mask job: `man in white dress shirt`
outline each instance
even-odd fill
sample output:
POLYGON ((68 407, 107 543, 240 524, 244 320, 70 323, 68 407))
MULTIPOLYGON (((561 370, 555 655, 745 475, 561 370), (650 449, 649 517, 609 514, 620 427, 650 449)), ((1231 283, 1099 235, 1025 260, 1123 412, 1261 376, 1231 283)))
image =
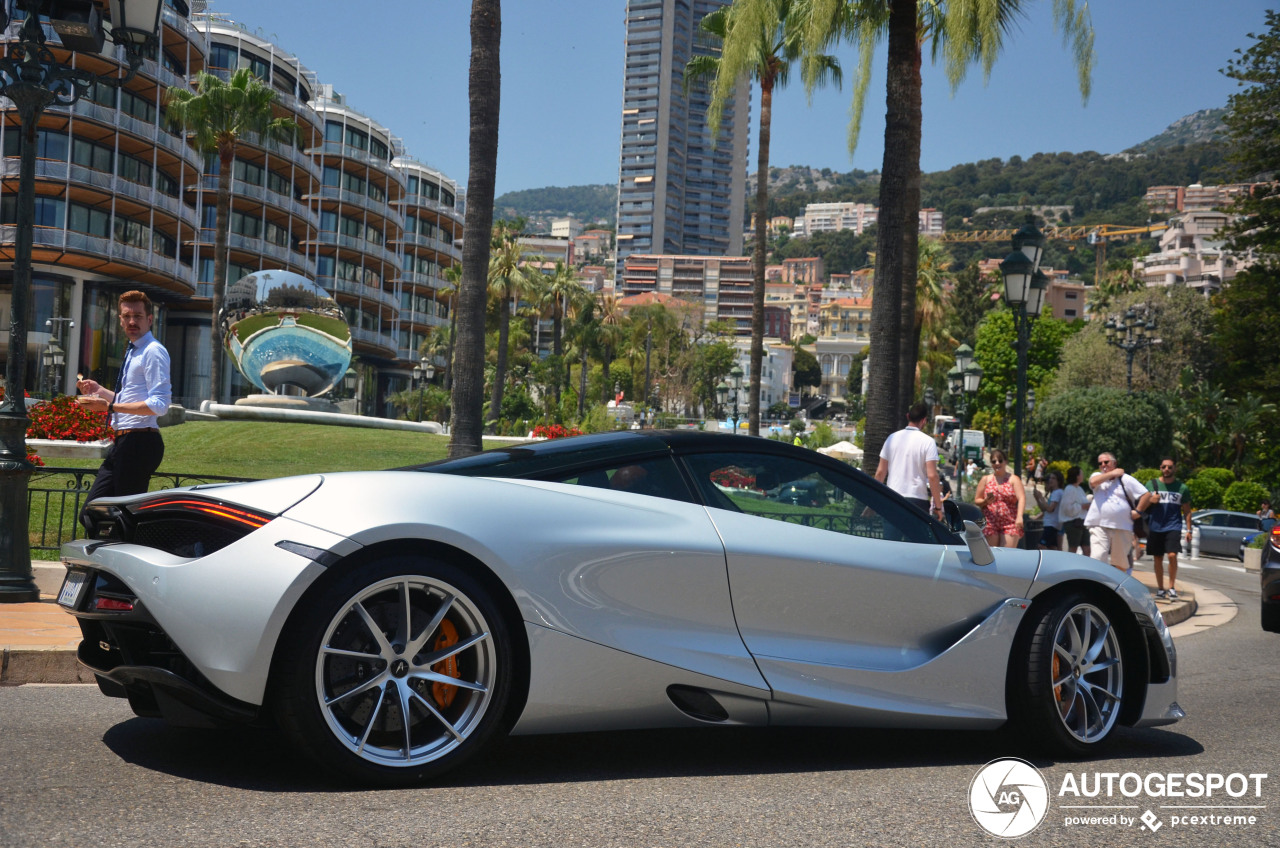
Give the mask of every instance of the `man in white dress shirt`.
MULTIPOLYGON (((151 476, 162 461, 164 450, 157 419, 167 411, 171 403, 170 360, 168 352, 150 332, 154 319, 154 306, 144 291, 123 292, 118 301, 120 327, 129 341, 114 390, 108 389, 91 379, 78 380, 78 403, 89 410, 107 413, 116 437, 104 460, 86 497, 86 504, 96 498, 147 492, 151 476)), ((82 511, 81 522, 86 522, 82 511)))

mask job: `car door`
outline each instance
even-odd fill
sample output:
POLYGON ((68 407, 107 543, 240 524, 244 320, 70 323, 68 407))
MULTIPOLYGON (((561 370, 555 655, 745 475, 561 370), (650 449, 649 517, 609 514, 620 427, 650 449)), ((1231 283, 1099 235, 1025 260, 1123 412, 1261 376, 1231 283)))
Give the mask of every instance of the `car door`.
MULTIPOLYGON (((1006 599, 1027 594, 1039 559, 1035 551, 1007 551, 987 566, 974 565, 964 544, 942 544, 928 518, 872 480, 795 459, 742 452, 693 455, 683 457, 724 543, 734 615, 743 639, 774 692, 786 699, 810 699, 867 708, 885 701, 887 690, 901 688, 906 675, 892 675, 927 665, 999 609, 1006 599), (811 492, 802 502, 791 494, 798 488, 811 492)), ((1000 656, 997 678, 1002 681, 1006 656, 1000 656)))
POLYGON ((1255 535, 1261 531, 1261 521, 1257 516, 1229 514, 1226 516, 1227 522, 1227 532, 1231 545, 1230 550, 1224 555, 1243 558, 1243 545, 1255 535))
POLYGON ((1200 552, 1214 555, 1233 555, 1233 551, 1228 554, 1229 542, 1227 538, 1226 517, 1225 513, 1217 512, 1207 514, 1194 521, 1200 526, 1200 552))

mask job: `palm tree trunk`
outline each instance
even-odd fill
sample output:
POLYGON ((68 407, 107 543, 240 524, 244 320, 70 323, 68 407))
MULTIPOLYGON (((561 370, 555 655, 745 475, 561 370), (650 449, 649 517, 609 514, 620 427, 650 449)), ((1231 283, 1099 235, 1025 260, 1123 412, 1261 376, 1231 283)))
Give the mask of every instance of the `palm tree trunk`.
POLYGON ((489 419, 496 422, 501 416, 501 407, 504 391, 507 366, 510 326, 510 299, 504 295, 499 305, 499 333, 496 364, 494 381, 491 392, 489 419))
POLYGON ((216 205, 214 275, 211 300, 210 369, 210 400, 217 404, 222 395, 222 354, 221 319, 227 279, 227 262, 230 213, 231 181, 235 150, 234 144, 220 146, 218 188, 216 205))
POLYGON ((767 242, 768 169, 771 129, 771 106, 774 81, 771 73, 761 79, 761 103, 759 132, 755 240, 753 255, 753 275, 750 374, 748 414, 749 435, 759 436, 761 377, 764 349, 763 342, 764 332, 765 270, 767 242))
MULTIPOLYGON (((903 342, 903 283, 906 212, 911 171, 919 167, 908 151, 912 73, 916 73, 917 41, 917 0, 892 0, 890 7, 885 137, 880 194, 880 213, 877 228, 877 254, 871 319, 870 370, 866 410, 867 415, 863 467, 870 474, 878 467, 880 448, 889 435, 903 423, 903 416, 899 411, 900 353, 903 342)), ((910 230, 916 231, 919 222, 912 220, 910 230)))
POLYGON ((585 339, 582 345, 579 382, 578 403, 578 418, 580 422, 585 417, 585 396, 587 385, 588 351, 585 339))
POLYGON ((464 227, 463 271, 459 294, 458 336, 455 357, 458 364, 452 396, 452 415, 449 457, 462 456, 482 451, 482 427, 485 309, 495 184, 499 126, 501 13, 500 0, 473 0, 470 20, 471 52, 469 72, 469 106, 470 116, 468 189, 464 227))
POLYGON ((919 167, 922 132, 922 89, 920 41, 917 37, 914 42, 914 59, 909 68, 904 64, 903 68, 908 74, 904 84, 902 143, 909 165, 905 180, 902 244, 901 250, 902 264, 901 320, 902 326, 898 397, 896 408, 898 421, 903 420, 915 396, 916 374, 920 333, 916 320, 917 308, 919 217, 921 189, 921 179, 919 167))
POLYGON ((602 403, 607 403, 610 399, 614 397, 613 388, 610 382, 610 367, 613 356, 613 352, 611 347, 606 346, 602 352, 602 403))
POLYGON ((553 306, 553 353, 558 364, 554 379, 554 398, 558 414, 559 405, 561 400, 561 390, 564 379, 563 374, 568 372, 563 363, 563 344, 562 340, 563 324, 563 317, 558 302, 553 306), (560 369, 564 369, 563 373, 560 369))

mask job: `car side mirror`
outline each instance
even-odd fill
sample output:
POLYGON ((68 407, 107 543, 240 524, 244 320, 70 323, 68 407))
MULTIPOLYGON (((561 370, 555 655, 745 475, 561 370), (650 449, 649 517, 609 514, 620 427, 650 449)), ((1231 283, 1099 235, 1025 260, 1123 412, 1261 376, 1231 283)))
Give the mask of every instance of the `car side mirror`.
POLYGON ((951 530, 959 534, 963 534, 965 530, 964 523, 959 506, 955 501, 948 499, 943 502, 943 508, 947 526, 951 530))
POLYGON ((994 561, 994 553, 977 524, 971 521, 964 521, 964 538, 974 564, 982 566, 988 565, 994 561))

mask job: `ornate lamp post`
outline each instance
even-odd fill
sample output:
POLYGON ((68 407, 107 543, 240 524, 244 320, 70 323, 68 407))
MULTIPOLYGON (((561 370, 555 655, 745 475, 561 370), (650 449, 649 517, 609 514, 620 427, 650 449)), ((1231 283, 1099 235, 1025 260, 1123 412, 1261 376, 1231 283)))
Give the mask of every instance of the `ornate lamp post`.
POLYGON ((736 363, 728 373, 732 383, 721 381, 716 388, 717 399, 722 406, 730 402, 730 392, 732 402, 733 412, 731 417, 733 424, 733 432, 737 435, 740 415, 739 401, 743 384, 744 370, 736 363))
MULTIPOLYGON (((5 395, 0 412, 0 602, 24 602, 38 600, 39 592, 32 577, 28 536, 27 484, 33 468, 26 458, 25 432, 27 427, 24 396, 28 307, 31 283, 35 209, 35 172, 38 122, 49 105, 71 106, 95 84, 118 87, 133 78, 145 57, 156 46, 162 0, 110 0, 112 42, 123 49, 127 69, 123 76, 101 76, 60 62, 47 44, 41 20, 42 16, 60 37, 62 50, 100 53, 106 40, 100 14, 93 0, 13 0, 13 7, 27 15, 15 42, 9 42, 7 56, 0 58, 0 93, 15 106, 21 131, 21 156, 15 216, 15 237, 5 395)), ((0 7, 0 32, 8 28, 8 3, 0 7)))
POLYGON ((1007 390, 1005 396, 1004 416, 1002 418, 1002 442, 1006 453, 1009 447, 1009 437, 1007 425, 1007 420, 1011 413, 1013 401, 1013 394, 1012 390, 1007 390))
POLYGON ((978 392, 983 373, 982 368, 974 362, 972 351, 967 344, 961 346, 956 353, 956 364, 948 373, 948 382, 949 392, 953 397, 958 420, 957 439, 954 451, 954 468, 956 499, 961 499, 962 495, 963 467, 966 459, 964 445, 966 418, 968 411, 968 397, 978 392))
POLYGON ((417 421, 421 423, 423 415, 425 384, 431 381, 434 377, 435 369, 433 365, 429 362, 421 362, 415 365, 412 372, 414 379, 417 383, 419 388, 419 403, 417 413, 417 421))
POLYGON ((1030 323, 1040 315, 1048 285, 1048 277, 1038 270, 1046 238, 1031 222, 1018 229, 1012 240, 1014 251, 1001 262, 1000 269, 1004 279, 1005 300, 1012 312, 1015 326, 1017 359, 1016 388, 1013 410, 1015 414, 1014 437, 1010 453, 1016 471, 1022 464, 1023 416, 1027 387, 1027 358, 1030 342, 1030 323))
POLYGON ((1161 340, 1153 337, 1156 327, 1154 316, 1145 321, 1132 307, 1122 316, 1111 316, 1104 325, 1107 343, 1125 351, 1127 363, 1127 391, 1132 395, 1132 377, 1134 356, 1138 350, 1160 343, 1161 340))

